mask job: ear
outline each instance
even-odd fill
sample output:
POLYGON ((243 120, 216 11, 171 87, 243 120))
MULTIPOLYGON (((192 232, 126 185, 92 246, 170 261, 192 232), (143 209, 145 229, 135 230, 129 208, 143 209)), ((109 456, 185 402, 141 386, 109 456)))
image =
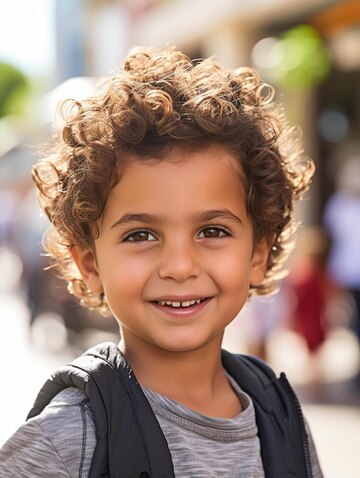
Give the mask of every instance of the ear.
POLYGON ((74 245, 71 249, 71 255, 79 270, 83 280, 86 284, 89 290, 94 293, 98 294, 103 292, 103 288, 101 279, 98 270, 95 253, 90 249, 84 249, 74 245))
POLYGON ((268 258, 271 245, 271 240, 267 237, 265 237, 256 243, 255 242, 251 265, 250 282, 252 286, 256 286, 260 284, 263 280, 265 276, 267 263, 268 258))

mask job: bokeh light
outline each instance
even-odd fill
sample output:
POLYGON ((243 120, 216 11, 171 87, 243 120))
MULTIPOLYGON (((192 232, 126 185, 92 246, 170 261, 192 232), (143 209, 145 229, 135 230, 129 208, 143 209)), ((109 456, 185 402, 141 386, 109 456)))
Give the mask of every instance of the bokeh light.
POLYGON ((325 43, 321 38, 317 30, 309 25, 299 25, 287 31, 280 38, 272 37, 264 38, 255 45, 252 52, 252 59, 255 67, 260 70, 264 77, 268 80, 288 88, 305 88, 314 87, 324 79, 330 69, 330 55, 325 43))

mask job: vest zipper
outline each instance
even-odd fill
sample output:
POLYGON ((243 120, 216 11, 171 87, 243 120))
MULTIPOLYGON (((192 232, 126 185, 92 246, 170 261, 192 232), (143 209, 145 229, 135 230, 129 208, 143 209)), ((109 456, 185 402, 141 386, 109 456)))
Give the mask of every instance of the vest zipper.
POLYGON ((293 399, 299 421, 301 434, 301 440, 304 454, 305 464, 305 468, 306 478, 312 478, 312 470, 310 452, 309 446, 308 439, 305 426, 305 422, 301 406, 297 396, 286 377, 285 373, 281 372, 280 376, 286 385, 292 399, 293 399))

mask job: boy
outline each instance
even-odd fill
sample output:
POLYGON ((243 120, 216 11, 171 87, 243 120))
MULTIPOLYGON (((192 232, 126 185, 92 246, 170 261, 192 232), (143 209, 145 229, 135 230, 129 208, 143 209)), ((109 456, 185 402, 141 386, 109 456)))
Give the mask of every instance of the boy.
POLYGON ((54 374, 41 391, 27 421, 2 448, 0 476, 223 477, 322 476, 313 445, 298 402, 284 375, 278 380, 266 365, 255 359, 232 355, 220 350, 224 329, 236 316, 252 293, 271 293, 280 274, 294 228, 292 216, 293 203, 307 188, 314 169, 312 163, 301 159, 302 151, 280 108, 272 102, 273 93, 250 68, 229 72, 210 59, 195 65, 183 54, 173 50, 134 49, 126 59, 123 70, 112 78, 102 93, 81 103, 73 102, 60 138, 52 154, 33 169, 42 207, 52 222, 46 248, 69 284, 70 290, 88 307, 110 310, 120 325, 121 343, 100 345, 54 374))

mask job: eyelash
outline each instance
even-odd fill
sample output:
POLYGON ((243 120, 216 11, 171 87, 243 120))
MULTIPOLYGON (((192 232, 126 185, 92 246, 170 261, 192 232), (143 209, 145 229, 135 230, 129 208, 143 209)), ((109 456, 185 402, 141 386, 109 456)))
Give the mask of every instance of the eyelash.
POLYGON ((214 225, 210 225, 205 227, 201 229, 197 235, 198 236, 205 231, 213 230, 218 232, 221 234, 217 236, 204 237, 201 239, 219 239, 232 236, 231 232, 226 228, 223 226, 214 225))
MULTIPOLYGON (((155 242, 157 239, 156 235, 151 231, 144 229, 139 229, 133 231, 126 235, 122 241, 123 242, 143 243, 148 242, 155 242), (134 237, 138 234, 148 234, 147 239, 134 240, 134 237), (149 236, 153 236, 154 239, 149 239, 149 236)), ((220 235, 210 236, 208 237, 204 236, 199 239, 219 239, 232 236, 231 232, 223 226, 213 225, 208 226, 204 227, 198 232, 196 237, 199 238, 200 234, 210 230, 217 231, 220 235)))
POLYGON ((123 242, 132 242, 136 243, 153 242, 154 240, 154 239, 148 240, 150 239, 135 240, 132 238, 138 234, 142 234, 141 233, 153 236, 155 238, 155 241, 157 239, 154 233, 148 230, 144 229, 137 229, 139 230, 135 230, 126 235, 122 241, 123 242))

